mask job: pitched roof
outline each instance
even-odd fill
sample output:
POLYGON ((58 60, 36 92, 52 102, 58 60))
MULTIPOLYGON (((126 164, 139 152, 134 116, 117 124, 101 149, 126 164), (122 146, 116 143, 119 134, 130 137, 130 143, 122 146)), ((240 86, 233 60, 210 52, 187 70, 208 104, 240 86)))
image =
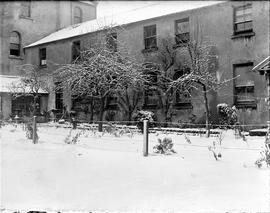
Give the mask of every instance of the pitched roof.
POLYGON ((225 1, 194 1, 186 2, 182 1, 177 3, 182 3, 182 6, 176 6, 172 7, 172 6, 156 4, 157 5, 151 5, 151 8, 143 8, 132 10, 128 12, 121 13, 85 22, 70 26, 55 32, 29 45, 24 47, 27 48, 47 43, 65 39, 97 31, 104 29, 104 27, 109 26, 113 27, 123 25, 134 23, 145 20, 160 17, 167 15, 181 12, 194 9, 208 6, 222 3, 225 1))
POLYGON ((268 69, 269 71, 270 67, 270 56, 267 57, 253 68, 252 71, 264 70, 268 69))

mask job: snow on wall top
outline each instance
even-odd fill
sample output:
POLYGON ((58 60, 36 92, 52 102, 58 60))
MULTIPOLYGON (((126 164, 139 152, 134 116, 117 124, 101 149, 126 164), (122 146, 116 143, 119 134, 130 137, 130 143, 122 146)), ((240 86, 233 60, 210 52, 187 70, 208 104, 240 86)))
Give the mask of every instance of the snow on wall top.
POLYGON ((129 24, 145 20, 171 14, 189 10, 207 6, 223 3, 224 1, 182 1, 178 2, 179 6, 167 5, 155 4, 157 5, 151 5, 151 8, 147 8, 147 7, 113 15, 100 18, 85 22, 73 25, 70 26, 55 32, 23 48, 27 48, 59 40, 61 40, 93 32, 98 31, 103 29, 107 26, 118 26, 122 25, 129 24))

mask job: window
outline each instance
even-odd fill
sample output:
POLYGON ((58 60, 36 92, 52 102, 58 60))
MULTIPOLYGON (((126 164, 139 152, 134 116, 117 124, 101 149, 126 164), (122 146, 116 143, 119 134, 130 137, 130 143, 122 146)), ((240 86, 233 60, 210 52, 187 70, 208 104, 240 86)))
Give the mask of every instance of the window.
POLYGON ((234 80, 235 86, 234 88, 235 94, 234 93, 235 99, 235 104, 237 107, 244 108, 255 108, 256 106, 254 89, 255 91, 254 84, 254 79, 255 75, 252 71, 253 65, 253 63, 247 63, 243 64, 238 64, 234 65, 234 72, 235 82, 234 80))
POLYGON ((107 99, 107 107, 106 108, 113 110, 113 109, 117 109, 118 107, 118 99, 116 95, 110 95, 107 99))
MULTIPOLYGON (((191 96, 190 96, 189 92, 185 91, 181 92, 183 91, 176 90, 175 93, 175 101, 174 103, 175 107, 183 109, 192 108, 191 100, 191 96)), ((175 73, 173 77, 173 80, 176 80, 184 75, 189 73, 190 71, 190 69, 186 68, 185 69, 177 70, 176 69, 175 73)))
POLYGON ((113 52, 117 52, 117 33, 110 33, 110 34, 106 36, 106 42, 107 48, 113 52))
MULTIPOLYGON (((62 88, 58 88, 55 93, 55 108, 61 111, 63 110, 63 92, 62 88)), ((59 85, 59 82, 58 82, 54 84, 57 85, 55 86, 59 85)))
POLYGON ((72 61, 74 61, 80 58, 80 54, 81 48, 80 41, 74 41, 72 44, 72 61))
POLYGON ((158 67, 156 67, 151 64, 146 64, 145 67, 145 72, 148 76, 148 79, 146 79, 150 82, 146 84, 147 88, 145 91, 144 96, 144 107, 156 107, 158 101, 156 93, 156 91, 155 87, 158 82, 158 78, 157 71, 158 67))
MULTIPOLYGON (((26 116, 30 116, 34 109, 33 108, 33 102, 34 100, 32 96, 20 96, 12 100, 12 114, 18 115, 19 117, 26 116)), ((37 113, 41 112, 40 111, 40 98, 38 98, 37 103, 37 113)))
POLYGON ((40 62, 40 66, 46 66, 47 65, 46 58, 46 48, 42 48, 40 49, 39 50, 39 54, 40 62))
POLYGON ((75 7, 74 10, 74 24, 77 24, 82 22, 82 11, 79 7, 75 7))
POLYGON ((23 17, 30 17, 31 15, 31 1, 25 1, 21 2, 21 7, 20 16, 23 17))
POLYGON ((10 38, 10 55, 13 56, 20 56, 20 52, 21 42, 20 34, 19 33, 14 31, 14 32, 11 33, 10 38))
POLYGON ((177 45, 180 44, 184 44, 189 42, 190 38, 189 20, 189 18, 186 18, 184 19, 176 20, 175 23, 175 40, 177 45))
POLYGON ((145 26, 144 29, 144 41, 146 51, 148 49, 156 48, 157 46, 156 29, 156 25, 152 25, 150 26, 145 26))
POLYGON ((248 4, 235 8, 234 13, 234 34, 239 34, 247 32, 252 32, 252 4, 248 4))

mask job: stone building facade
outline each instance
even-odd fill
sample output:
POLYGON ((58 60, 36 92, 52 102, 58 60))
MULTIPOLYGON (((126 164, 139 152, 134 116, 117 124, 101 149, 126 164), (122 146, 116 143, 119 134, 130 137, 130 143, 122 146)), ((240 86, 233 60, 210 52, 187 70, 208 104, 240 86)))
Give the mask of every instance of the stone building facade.
MULTIPOLYGON (((209 104, 213 123, 217 119, 216 112, 216 107, 218 103, 226 103, 229 105, 236 105, 239 110, 241 123, 257 124, 266 123, 268 117, 266 80, 263 77, 252 72, 252 68, 262 60, 269 55, 269 2, 265 1, 233 1, 229 2, 223 2, 213 5, 164 15, 141 20, 132 20, 127 23, 120 23, 125 31, 117 33, 117 39, 123 41, 127 46, 130 54, 136 55, 139 60, 145 60, 149 55, 155 54, 153 51, 148 52, 149 46, 147 39, 155 38, 154 46, 151 50, 158 48, 160 39, 168 36, 176 37, 184 35, 188 35, 191 40, 198 36, 208 40, 215 44, 215 51, 217 56, 216 73, 217 78, 221 81, 228 79, 235 79, 230 81, 219 90, 209 94, 209 104)), ((26 46, 25 50, 27 63, 38 64, 40 59, 38 54, 41 48, 46 48, 47 61, 51 61, 47 65, 48 72, 52 72, 57 68, 54 64, 70 63, 72 60, 72 48, 75 43, 79 44, 82 49, 91 43, 91 38, 102 32, 97 28, 95 28, 97 21, 94 20, 83 24, 76 29, 66 28, 65 31, 54 33, 30 45, 26 46)), ((190 121, 203 122, 205 115, 205 110, 203 104, 202 94, 198 92, 188 100, 183 97, 175 101, 180 102, 174 105, 172 112, 172 121, 177 122, 190 121)), ((48 98, 48 109, 56 108, 57 99, 53 91, 48 98)), ((158 106, 148 106, 147 109, 154 111, 157 115, 159 120, 165 120, 158 106)), ((71 98, 64 94, 63 102, 66 104, 68 109, 73 108, 71 98)), ((124 119, 119 109, 115 120, 124 119)), ((145 107, 147 96, 142 101, 140 108, 145 107)))
POLYGON ((11 95, 7 88, 5 87, 7 83, 17 81, 21 73, 19 68, 21 64, 25 64, 25 52, 23 47, 36 41, 56 31, 71 25, 97 18, 96 17, 96 3, 89 1, 2 1, 0 4, 0 55, 0 77, 1 87, 0 106, 1 116, 8 118, 12 112, 12 110, 14 115, 15 106, 17 112, 27 111, 30 103, 28 99, 23 98, 15 100, 12 100, 11 95))

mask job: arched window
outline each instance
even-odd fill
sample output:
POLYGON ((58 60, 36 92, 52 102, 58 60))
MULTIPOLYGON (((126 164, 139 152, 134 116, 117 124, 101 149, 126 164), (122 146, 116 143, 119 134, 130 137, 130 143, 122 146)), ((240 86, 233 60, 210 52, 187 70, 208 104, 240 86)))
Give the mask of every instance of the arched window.
POLYGON ((20 34, 17 32, 13 31, 12 33, 11 31, 10 38, 10 55, 15 56, 20 56, 20 52, 21 42, 20 34))
POLYGON ((82 11, 79 7, 75 7, 74 10, 74 24, 77 24, 82 22, 82 11))

